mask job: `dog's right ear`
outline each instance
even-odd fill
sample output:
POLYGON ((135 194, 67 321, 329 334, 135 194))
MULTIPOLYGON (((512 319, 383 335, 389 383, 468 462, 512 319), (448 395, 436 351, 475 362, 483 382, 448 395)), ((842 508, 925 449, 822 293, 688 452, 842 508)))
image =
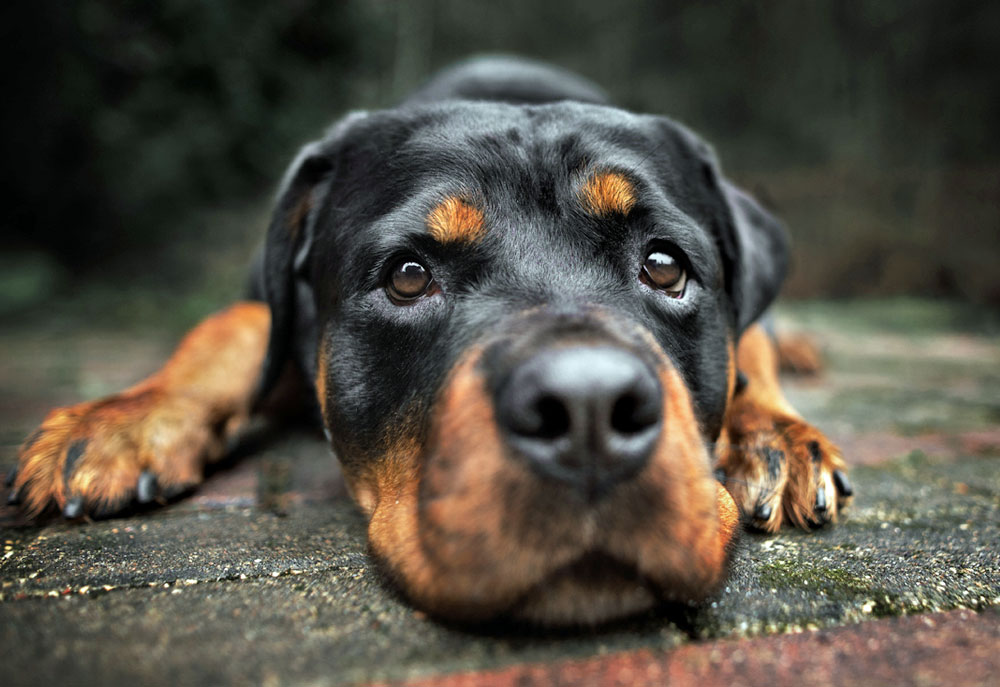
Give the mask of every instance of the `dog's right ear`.
POLYGON ((273 387, 289 364, 296 364, 308 380, 315 379, 318 338, 317 311, 312 282, 312 256, 323 202, 335 182, 342 150, 356 123, 368 117, 366 112, 358 111, 348 114, 330 128, 323 139, 304 145, 284 175, 267 233, 255 291, 266 299, 272 312, 269 344, 260 379, 257 400, 261 401, 273 387))
POLYGON ((271 311, 270 339, 258 390, 258 399, 263 398, 273 387, 290 360, 305 362, 311 358, 293 349, 296 343, 315 339, 315 320, 315 303, 307 275, 314 234, 313 215, 325 181, 334 167, 323 140, 308 144, 302 148, 283 178, 265 240, 262 269, 263 291, 271 311))

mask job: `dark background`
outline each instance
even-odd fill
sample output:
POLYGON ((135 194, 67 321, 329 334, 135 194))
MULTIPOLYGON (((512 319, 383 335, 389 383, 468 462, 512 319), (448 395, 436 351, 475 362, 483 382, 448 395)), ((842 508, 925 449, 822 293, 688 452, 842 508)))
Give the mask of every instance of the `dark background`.
POLYGON ((88 315, 129 307, 129 293, 153 293, 166 308, 183 294, 192 313, 234 297, 240 290, 240 274, 263 228, 274 187, 295 150, 346 109, 387 106, 451 60, 483 51, 513 52, 553 61, 596 80, 627 108, 675 115, 713 142, 728 173, 789 221, 796 243, 795 270, 784 293, 789 297, 928 296, 1000 305, 1000 2, 912 0, 667 2, 410 0, 403 2, 164 0, 154 3, 61 0, 4 4, 0 12, 4 73, 2 184, 5 192, 0 261, 0 316, 16 316, 50 303, 69 303, 88 315))

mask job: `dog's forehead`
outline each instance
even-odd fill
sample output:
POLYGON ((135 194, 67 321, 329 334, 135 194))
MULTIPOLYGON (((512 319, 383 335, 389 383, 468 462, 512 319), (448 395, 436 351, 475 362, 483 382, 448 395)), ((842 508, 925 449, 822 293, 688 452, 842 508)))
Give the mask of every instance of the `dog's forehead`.
POLYGON ((434 109, 432 116, 420 107, 403 117, 402 126, 412 126, 407 143, 391 153, 407 161, 409 166, 433 174, 437 172, 469 176, 480 182, 501 181, 508 186, 517 174, 550 172, 556 174, 576 171, 585 166, 599 166, 614 160, 616 165, 638 167, 642 161, 640 153, 647 152, 650 139, 648 118, 609 107, 562 102, 552 104, 531 106, 496 103, 451 103, 434 109))
POLYGON ((411 107, 377 114, 351 135, 350 145, 364 154, 364 187, 354 184, 351 195, 361 208, 357 216, 377 217, 380 233, 421 220, 430 235, 442 241, 474 241, 483 237, 492 211, 513 219, 579 212, 594 216, 627 215, 643 195, 665 209, 675 209, 663 181, 662 160, 650 154, 662 141, 659 118, 637 115, 616 108, 567 102, 531 106, 496 103, 455 102, 429 107, 411 107))
MULTIPOLYGON (((587 128, 597 136, 604 130, 609 133, 615 130, 640 127, 646 116, 632 113, 615 107, 566 101, 537 105, 523 105, 498 102, 450 101, 438 105, 409 107, 394 111, 406 126, 411 126, 417 140, 423 135, 444 137, 451 140, 463 138, 469 139, 504 132, 517 131, 523 135, 535 135, 550 139, 562 131, 580 131, 587 128)), ((440 139, 435 139, 433 143, 441 143, 440 139)))

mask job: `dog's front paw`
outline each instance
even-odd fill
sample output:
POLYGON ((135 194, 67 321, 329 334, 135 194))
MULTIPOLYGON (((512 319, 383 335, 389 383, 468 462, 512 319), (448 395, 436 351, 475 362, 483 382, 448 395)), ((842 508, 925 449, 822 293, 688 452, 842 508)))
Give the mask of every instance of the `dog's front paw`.
POLYGON ((722 479, 737 503, 756 528, 770 532, 777 531, 785 521, 804 529, 811 529, 834 521, 853 495, 844 462, 837 447, 817 429, 797 416, 764 415, 729 424, 729 443, 721 450, 718 468, 722 479))
POLYGON ((154 385, 147 385, 114 396, 53 410, 20 448, 17 467, 8 476, 10 503, 23 503, 29 513, 36 515, 48 509, 58 508, 67 519, 90 515, 97 517, 111 515, 135 503, 145 503, 175 495, 201 482, 205 457, 220 452, 221 443, 209 408, 197 400, 164 392, 154 385))

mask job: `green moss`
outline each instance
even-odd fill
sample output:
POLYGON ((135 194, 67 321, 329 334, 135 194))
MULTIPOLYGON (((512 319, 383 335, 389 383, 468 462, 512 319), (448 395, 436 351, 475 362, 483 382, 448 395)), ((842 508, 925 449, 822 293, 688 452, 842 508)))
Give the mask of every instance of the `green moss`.
POLYGON ((829 596, 837 598, 851 598, 861 593, 870 593, 870 586, 862 579, 840 568, 822 567, 804 567, 800 561, 776 561, 760 565, 758 574, 762 586, 774 588, 787 588, 806 587, 824 592, 829 596))
POLYGON ((863 613, 875 617, 897 616, 906 613, 907 607, 896 594, 880 588, 844 569, 833 567, 806 567, 799 561, 778 561, 762 564, 759 569, 759 578, 762 586, 780 590, 799 589, 819 592, 831 600, 838 602, 862 602, 863 613))

